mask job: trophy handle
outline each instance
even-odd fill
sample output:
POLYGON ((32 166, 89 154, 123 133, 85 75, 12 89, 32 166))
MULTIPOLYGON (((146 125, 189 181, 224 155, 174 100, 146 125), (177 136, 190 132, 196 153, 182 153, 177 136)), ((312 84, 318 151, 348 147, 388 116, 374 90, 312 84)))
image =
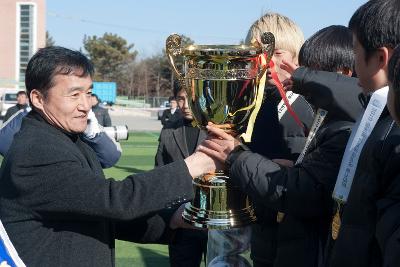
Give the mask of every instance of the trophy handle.
POLYGON ((175 62, 175 58, 180 55, 181 55, 182 51, 181 43, 182 39, 180 35, 176 34, 172 34, 167 38, 166 43, 166 52, 168 60, 174 71, 179 81, 182 82, 184 76, 177 68, 175 62))
POLYGON ((268 68, 268 64, 271 59, 272 58, 275 46, 275 39, 274 35, 270 32, 264 32, 261 36, 261 44, 264 56, 265 54, 265 64, 262 64, 262 68, 259 74, 259 77, 262 77, 267 69, 268 68))

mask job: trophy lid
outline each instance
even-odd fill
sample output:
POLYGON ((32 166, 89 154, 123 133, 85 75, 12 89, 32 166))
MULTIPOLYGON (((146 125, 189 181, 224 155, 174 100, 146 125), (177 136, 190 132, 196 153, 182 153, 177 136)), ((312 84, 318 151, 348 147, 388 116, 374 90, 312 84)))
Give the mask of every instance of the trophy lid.
POLYGON ((183 49, 183 54, 186 56, 242 56, 240 57, 246 56, 251 57, 256 56, 262 53, 262 47, 257 47, 250 45, 189 45, 183 49))

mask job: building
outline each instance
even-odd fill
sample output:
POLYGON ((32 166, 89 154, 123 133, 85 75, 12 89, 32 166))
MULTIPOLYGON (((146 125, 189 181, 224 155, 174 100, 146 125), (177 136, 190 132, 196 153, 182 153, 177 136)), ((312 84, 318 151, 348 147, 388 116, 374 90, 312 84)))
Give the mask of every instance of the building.
POLYGON ((45 46, 46 42, 45 11, 45 0, 0 0, 0 88, 5 88, 24 89, 24 77, 27 64, 32 55, 40 48, 45 46))

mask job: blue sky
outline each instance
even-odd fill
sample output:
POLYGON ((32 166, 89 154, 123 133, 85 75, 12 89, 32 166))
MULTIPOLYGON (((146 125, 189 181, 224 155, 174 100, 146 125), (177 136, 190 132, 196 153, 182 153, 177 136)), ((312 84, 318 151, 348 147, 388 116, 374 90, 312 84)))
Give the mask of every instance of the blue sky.
POLYGON ((321 28, 334 24, 341 25, 346 25, 354 11, 367 0, 280 0, 276 1, 268 0, 185 0, 114 0, 110 1, 96 0, 47 0, 47 29, 58 45, 74 49, 82 48, 82 42, 85 34, 89 36, 95 35, 100 36, 106 32, 115 33, 126 39, 129 43, 133 43, 140 56, 145 57, 160 52, 168 35, 174 32, 187 35, 198 44, 237 44, 240 40, 245 38, 247 31, 251 24, 266 12, 277 12, 287 16, 296 22, 302 29, 306 38, 321 28))

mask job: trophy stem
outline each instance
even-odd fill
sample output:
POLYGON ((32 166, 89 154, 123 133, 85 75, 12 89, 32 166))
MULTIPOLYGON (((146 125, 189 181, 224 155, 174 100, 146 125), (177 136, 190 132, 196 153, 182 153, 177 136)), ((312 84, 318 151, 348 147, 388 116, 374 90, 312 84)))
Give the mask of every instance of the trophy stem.
POLYGON ((186 204, 185 209, 182 216, 185 222, 197 227, 212 229, 228 229, 240 227, 251 224, 256 221, 256 219, 254 211, 247 195, 242 192, 239 188, 233 185, 225 172, 220 172, 216 173, 210 173, 193 180, 193 186, 195 195, 193 200, 189 203, 186 204), (203 179, 207 176, 207 180, 203 179))

